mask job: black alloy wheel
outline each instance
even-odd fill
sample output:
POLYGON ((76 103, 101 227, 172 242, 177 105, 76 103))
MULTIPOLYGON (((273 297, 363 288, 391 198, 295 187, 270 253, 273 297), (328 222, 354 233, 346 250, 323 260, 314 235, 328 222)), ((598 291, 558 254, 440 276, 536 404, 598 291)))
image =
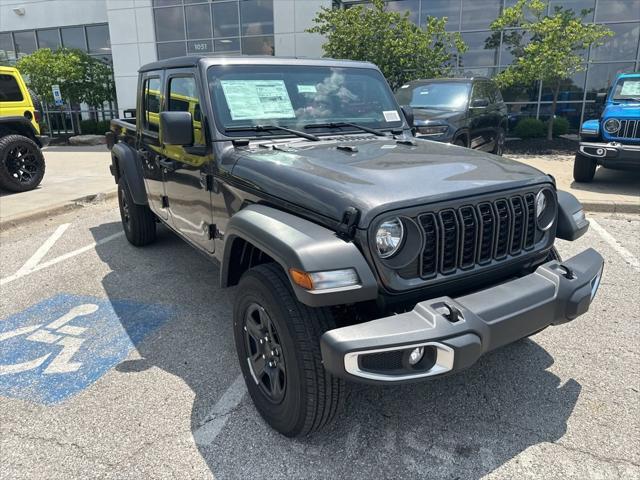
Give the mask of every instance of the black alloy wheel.
POLYGON ((286 390, 286 365, 282 347, 276 326, 263 306, 252 302, 246 310, 244 317, 244 332, 246 351, 248 355, 247 360, 253 379, 267 398, 275 404, 281 403, 284 398, 286 390))
POLYGON ((44 158, 40 149, 34 141, 27 137, 20 135, 8 135, 0 139, 0 188, 15 192, 21 192, 31 190, 37 187, 40 183, 44 175, 45 167, 44 158))

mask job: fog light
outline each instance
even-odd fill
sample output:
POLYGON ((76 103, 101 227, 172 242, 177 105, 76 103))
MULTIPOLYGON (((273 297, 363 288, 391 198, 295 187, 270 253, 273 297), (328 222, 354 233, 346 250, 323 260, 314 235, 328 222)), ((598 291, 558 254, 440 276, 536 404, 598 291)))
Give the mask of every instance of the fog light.
POLYGON ((597 155, 602 156, 604 154, 604 150, 602 148, 598 148, 596 152, 597 155))
POLYGON ((424 347, 417 347, 410 351, 409 358, 408 360, 410 365, 415 365, 422 360, 422 359, 424 355, 424 347))

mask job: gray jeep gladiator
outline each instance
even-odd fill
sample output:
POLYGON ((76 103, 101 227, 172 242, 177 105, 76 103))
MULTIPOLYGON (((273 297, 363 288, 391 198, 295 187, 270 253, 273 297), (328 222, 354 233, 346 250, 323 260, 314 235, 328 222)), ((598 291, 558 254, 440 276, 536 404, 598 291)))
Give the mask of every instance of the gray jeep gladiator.
POLYGON ((598 289, 604 259, 591 248, 563 262, 554 248, 555 239, 575 240, 589 228, 581 206, 572 195, 556 190, 554 179, 531 167, 490 154, 412 137, 412 112, 399 107, 378 67, 364 62, 247 57, 202 57, 173 58, 143 66, 139 74, 137 112, 135 120, 114 120, 108 140, 126 239, 137 247, 153 242, 160 222, 219 265, 221 287, 235 286, 233 330, 240 368, 257 410, 272 427, 288 436, 306 435, 331 421, 339 409, 347 381, 384 384, 420 381, 454 373, 471 366, 482 354, 551 326, 569 322, 587 311, 598 289))

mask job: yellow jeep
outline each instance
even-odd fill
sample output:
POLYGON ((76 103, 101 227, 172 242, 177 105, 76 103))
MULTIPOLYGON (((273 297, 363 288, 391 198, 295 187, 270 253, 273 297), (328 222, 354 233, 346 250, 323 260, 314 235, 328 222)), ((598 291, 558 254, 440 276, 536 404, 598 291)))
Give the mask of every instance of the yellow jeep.
POLYGON ((40 117, 40 113, 34 104, 34 100, 20 74, 17 68, 0 66, 0 189, 16 192, 26 191, 36 188, 40 183, 45 173, 45 163, 41 150, 48 142, 48 137, 41 136, 38 121, 40 117))

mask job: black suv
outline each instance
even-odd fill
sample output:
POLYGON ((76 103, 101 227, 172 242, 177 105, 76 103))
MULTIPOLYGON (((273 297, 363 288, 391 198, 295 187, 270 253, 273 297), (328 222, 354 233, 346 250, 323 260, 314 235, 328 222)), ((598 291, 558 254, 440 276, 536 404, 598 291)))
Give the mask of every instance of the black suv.
POLYGON ((490 152, 499 155, 503 153, 507 120, 507 110, 499 89, 492 80, 482 77, 475 78, 415 80, 399 88, 395 95, 400 105, 409 106, 414 110, 416 136, 490 152))
MULTIPOLYGON (((435 378, 467 368, 489 351, 553 325, 566 323, 587 311, 598 287, 604 259, 592 248, 562 262, 553 246, 556 238, 574 240, 589 228, 580 204, 569 193, 557 191, 553 178, 527 165, 484 153, 414 138, 411 133, 411 113, 400 108, 380 71, 371 63, 330 60, 308 60, 250 57, 185 57, 148 64, 139 71, 137 119, 113 120, 108 142, 112 156, 111 170, 118 184, 120 212, 126 237, 134 246, 146 246, 156 238, 158 224, 162 223, 218 265, 221 287, 236 285, 232 327, 240 368, 257 409, 272 427, 289 436, 308 434, 333 419, 345 394, 344 381, 391 384, 435 378)), ((162 249, 148 257, 163 262, 162 249)))

